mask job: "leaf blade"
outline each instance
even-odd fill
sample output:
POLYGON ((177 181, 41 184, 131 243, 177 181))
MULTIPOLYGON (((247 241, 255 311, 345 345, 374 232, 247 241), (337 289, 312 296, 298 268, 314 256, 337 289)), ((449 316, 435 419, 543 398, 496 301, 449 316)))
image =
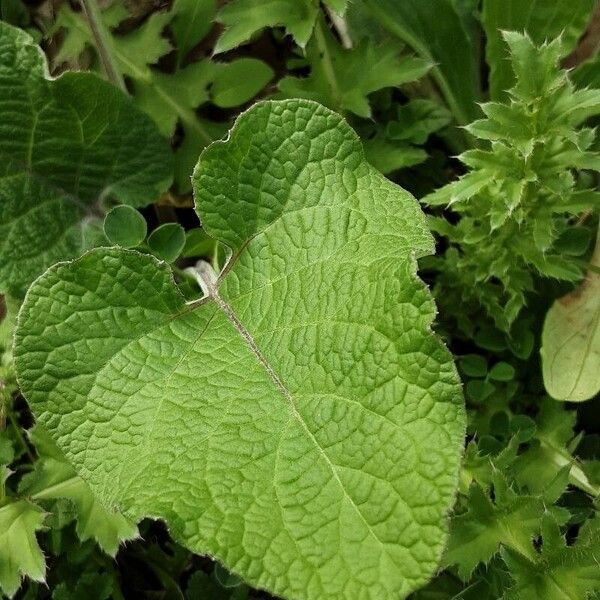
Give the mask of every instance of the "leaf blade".
POLYGON ((368 166, 355 134, 337 115, 309 101, 262 102, 240 117, 227 142, 214 143, 203 155, 194 177, 197 207, 206 231, 232 248, 233 258, 208 298, 187 306, 165 265, 132 251, 101 249, 49 270, 28 293, 17 334, 17 362, 20 380, 31 405, 104 504, 121 507, 131 519, 150 514, 167 519, 174 537, 196 552, 211 554, 252 584, 288 597, 319 598, 376 589, 379 597, 403 597, 433 573, 446 536, 445 513, 454 496, 465 417, 456 372, 445 349, 428 331, 435 311, 428 291, 415 276, 415 256, 431 251, 431 239, 416 201, 368 166), (76 297, 76 314, 88 316, 86 340, 72 328, 56 327, 62 365, 73 365, 57 376, 47 371, 46 337, 54 321, 71 320, 76 297), (302 306, 285 301, 284 289, 308 290, 302 306), (86 433, 67 442, 60 432, 68 429, 86 433), (95 458, 81 444, 93 446, 103 438, 95 458), (88 419, 100 402, 104 417, 88 419), (58 394, 43 391, 50 376, 58 394), (413 546, 412 538, 422 536, 426 543, 413 546), (107 320, 120 323, 118 336, 107 320), (434 442, 426 450, 417 440, 434 442))

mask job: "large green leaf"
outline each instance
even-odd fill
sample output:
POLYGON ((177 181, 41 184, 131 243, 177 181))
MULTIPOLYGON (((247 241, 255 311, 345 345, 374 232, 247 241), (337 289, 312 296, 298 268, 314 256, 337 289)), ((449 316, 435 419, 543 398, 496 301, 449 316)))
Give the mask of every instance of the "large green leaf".
POLYGON ((477 47, 469 35, 451 0, 364 0, 366 7, 384 28, 410 46, 423 58, 435 65, 431 71, 458 123, 465 125, 478 115, 476 103, 479 98, 477 47))
POLYGON ((598 367, 600 356, 600 275, 595 269, 600 268, 600 233, 591 262, 592 267, 581 285, 572 292, 554 302, 546 317, 543 330, 541 352, 544 383, 549 394, 555 399, 576 402, 585 401, 595 396, 600 390, 600 371, 598 367))
POLYGON ((436 311, 428 290, 415 275, 415 257, 432 252, 433 243, 416 200, 368 165, 356 135, 338 115, 306 99, 261 103, 241 116, 226 142, 213 144, 202 156, 194 180, 198 211, 207 232, 231 249, 233 255, 217 281, 203 263, 197 269, 207 293, 202 300, 186 304, 165 264, 131 250, 97 249, 74 261, 54 266, 31 287, 20 314, 15 358, 22 388, 37 417, 106 506, 117 507, 134 520, 147 515, 166 519, 174 538, 196 552, 210 554, 253 585, 290 598, 402 598, 432 576, 446 539, 446 515, 455 493, 465 422, 458 378, 449 353, 429 330, 436 311))
POLYGON ((568 54, 574 47, 578 39, 585 29, 597 0, 554 0, 550 2, 546 0, 483 0, 482 22, 486 33, 486 58, 490 68, 490 95, 492 99, 504 99, 507 91, 514 83, 514 76, 510 65, 508 48, 502 37, 502 31, 512 30, 527 33, 537 45, 550 41, 562 34, 564 54, 568 54))
POLYGON ((0 23, 0 193, 0 289, 20 297, 35 277, 56 261, 75 256, 83 248, 83 226, 101 212, 100 203, 107 196, 135 206, 147 205, 170 184, 172 167, 171 154, 167 143, 162 140, 151 121, 132 104, 121 92, 91 73, 68 73, 55 80, 48 79, 45 61, 40 50, 26 33, 4 23, 0 23))

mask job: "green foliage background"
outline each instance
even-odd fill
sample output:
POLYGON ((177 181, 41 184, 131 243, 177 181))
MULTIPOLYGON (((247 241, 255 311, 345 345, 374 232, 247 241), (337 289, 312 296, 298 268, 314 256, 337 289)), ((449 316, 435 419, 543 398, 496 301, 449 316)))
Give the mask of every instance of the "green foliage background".
MULTIPOLYGON (((12 357, 12 335, 19 306, 27 286, 51 264, 108 243, 135 248, 172 264, 184 295, 195 299, 201 291, 187 268, 203 257, 217 269, 225 262, 225 250, 206 235, 193 210, 191 174, 201 150, 227 133, 237 115, 262 98, 305 98, 319 102, 344 116, 361 137, 370 163, 421 200, 437 239, 437 255, 420 260, 420 273, 433 290, 439 309, 436 326, 456 358, 467 402, 468 425, 457 499, 450 517, 451 534, 438 574, 411 599, 582 599, 600 597, 600 522, 597 514, 600 485, 600 413, 597 354, 600 343, 598 285, 597 253, 599 144, 595 128, 600 110, 600 71, 597 3, 593 0, 353 0, 229 0, 120 1, 110 3, 80 2, 0 0, 3 40, 10 24, 28 33, 44 49, 53 77, 67 71, 91 71, 108 82, 79 74, 35 85, 35 93, 84 115, 87 94, 98 93, 105 107, 127 102, 127 125, 135 133, 119 158, 123 173, 134 171, 138 179, 121 183, 118 168, 106 175, 91 173, 83 190, 63 174, 86 169, 83 143, 70 155, 56 157, 51 146, 17 160, 18 142, 6 135, 0 139, 0 154, 5 158, 0 175, 0 417, 0 589, 19 598, 151 598, 220 599, 269 598, 267 592, 254 590, 208 558, 196 556, 174 543, 162 523, 145 520, 137 527, 101 506, 45 433, 36 427, 16 381, 12 357), (539 361, 544 319, 552 304, 572 291, 587 301, 574 312, 572 329, 582 332, 567 349, 581 366, 585 381, 572 382, 563 340, 544 333, 544 360, 568 365, 560 403, 539 361), (38 214, 42 227, 14 216, 50 195, 56 205, 38 214), (65 243, 50 246, 54 235, 65 243)), ((107 107, 103 132, 123 130, 107 107)), ((75 133, 53 130, 49 120, 48 139, 64 136, 74 149, 75 133)), ((13 113, 0 114, 0 134, 15 120, 13 113)))

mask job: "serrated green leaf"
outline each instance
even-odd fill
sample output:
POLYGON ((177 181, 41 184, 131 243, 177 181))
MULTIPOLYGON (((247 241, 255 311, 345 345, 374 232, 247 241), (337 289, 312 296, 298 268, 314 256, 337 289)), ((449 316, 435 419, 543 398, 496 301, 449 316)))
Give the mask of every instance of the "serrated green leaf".
POLYGON ((314 100, 340 112, 349 111, 366 118, 372 117, 368 95, 383 88, 396 86, 419 79, 429 71, 431 63, 420 58, 408 56, 400 57, 396 43, 377 46, 369 40, 361 43, 351 49, 344 49, 335 39, 322 18, 316 25, 315 34, 308 45, 306 51, 307 59, 311 66, 310 74, 306 77, 287 76, 280 80, 279 87, 284 97, 298 97, 314 100))
POLYGON ((431 73, 439 86, 457 122, 464 125, 477 116, 478 82, 477 50, 465 29, 464 25, 451 0, 429 0, 425 3, 421 0, 366 0, 365 4, 371 13, 385 29, 411 47, 422 58, 433 65, 431 73))
POLYGON ((300 47, 304 48, 312 34, 319 11, 319 3, 315 0, 234 0, 227 4, 219 11, 217 20, 224 25, 225 29, 215 45, 214 54, 221 53, 232 49, 248 41, 257 32, 266 27, 283 26, 300 47))
POLYGON ((66 499, 72 503, 76 513, 76 532, 82 542, 93 538, 107 555, 115 556, 120 544, 124 541, 138 537, 137 527, 122 516, 119 512, 105 509, 97 500, 88 486, 65 459, 60 451, 42 428, 37 427, 29 433, 41 457, 36 461, 34 471, 24 476, 19 489, 21 495, 39 503, 62 499, 66 499))
POLYGON ((544 521, 541 552, 532 560, 509 550, 503 551, 503 557, 515 582, 506 595, 507 600, 565 600, 589 600, 591 592, 600 590, 600 566, 597 554, 600 535, 599 518, 589 520, 573 545, 568 547, 556 524, 548 516, 544 521))
POLYGON ((550 2, 539 2, 535 0, 483 0, 482 23, 486 33, 486 58, 490 68, 490 95, 493 100, 504 97, 507 90, 515 83, 508 58, 508 49, 502 37, 502 30, 512 30, 527 33, 537 45, 562 35, 563 43, 563 56, 571 51, 586 27, 596 4, 595 0, 554 0, 550 2))
POLYGON ((600 488, 591 482, 569 448, 571 442, 574 437, 573 429, 575 424, 576 412, 565 410, 564 405, 558 403, 549 398, 545 398, 541 403, 539 413, 536 418, 536 430, 535 439, 531 441, 526 451, 520 454, 514 466, 514 474, 517 481, 520 485, 525 486, 533 493, 542 493, 546 487, 550 485, 557 472, 568 466, 569 470, 569 480, 571 484, 580 488, 593 496, 599 496, 600 488))
MULTIPOLYGON (((78 64, 78 60, 85 49, 94 47, 89 24, 83 12, 73 10, 69 3, 62 3, 54 21, 46 36, 52 36, 61 31, 61 42, 60 47, 52 60, 52 65, 59 65, 64 62, 78 64)), ((125 4, 119 1, 115 1, 104 9, 101 15, 103 23, 109 29, 114 27, 130 16, 125 4)))
MULTIPOLYGON (((547 391, 554 399, 575 402, 585 401, 595 396, 600 390, 600 372, 598 365, 600 358, 600 275, 590 269, 584 282, 571 293, 555 301, 546 317, 542 334, 541 354, 544 383, 547 391)), ((591 262, 592 266, 600 267, 600 234, 591 262)))
POLYGON ((26 576, 36 581, 44 582, 45 572, 45 560, 36 538, 36 533, 42 526, 44 514, 42 510, 33 504, 25 500, 15 500, 0 505, 0 590, 9 597, 13 596, 21 585, 21 577, 26 576))
POLYGON ((153 12, 145 22, 126 35, 111 37, 115 48, 115 56, 118 62, 122 74, 134 77, 139 77, 140 72, 147 72, 147 67, 154 64, 163 56, 171 51, 172 47, 168 40, 161 34, 173 17, 171 12, 153 12))
POLYGON ((22 308, 16 339, 16 362, 22 389, 36 415, 106 506, 119 507, 134 521, 146 515, 164 518, 174 538, 194 551, 211 555, 251 584, 291 598, 361 597, 402 598, 427 580, 435 569, 446 538, 445 516, 454 498, 464 430, 464 418, 459 381, 449 354, 429 330, 435 308, 426 287, 415 277, 415 257, 432 251, 432 240, 415 199, 380 175, 366 161, 357 136, 340 117, 315 103, 294 100, 258 104, 240 117, 227 142, 214 144, 202 157, 194 177, 197 208, 205 230, 233 251, 227 268, 217 281, 203 265, 197 269, 208 296, 186 305, 167 267, 149 256, 118 249, 97 249, 70 263, 54 266, 32 287, 22 308))
POLYGON ((21 296, 31 281, 52 263, 77 255, 83 249, 82 225, 100 212, 99 202, 108 196, 135 207, 148 204, 169 185, 171 178, 171 152, 150 121, 117 89, 90 73, 67 73, 55 80, 47 79, 47 67, 41 52, 27 33, 0 22, 0 73, 3 83, 0 87, 0 155, 3 159, 0 175, 0 291, 9 291, 12 295, 21 296))
POLYGON ((389 122, 387 125, 387 135, 390 139, 397 140, 402 140, 418 144, 424 144, 430 134, 435 132, 449 124, 451 120, 451 114, 445 107, 432 101, 423 99, 415 99, 397 108, 397 119, 389 122))
POLYGON ((531 496, 521 496, 511 490, 506 481, 497 471, 493 478, 494 486, 494 501, 479 484, 473 483, 469 491, 467 512, 454 518, 451 525, 451 533, 444 559, 445 565, 458 565, 458 575, 464 580, 468 580, 472 572, 479 563, 487 563, 504 545, 526 556, 532 555, 531 540, 539 528, 540 517, 544 509, 542 500, 531 496))

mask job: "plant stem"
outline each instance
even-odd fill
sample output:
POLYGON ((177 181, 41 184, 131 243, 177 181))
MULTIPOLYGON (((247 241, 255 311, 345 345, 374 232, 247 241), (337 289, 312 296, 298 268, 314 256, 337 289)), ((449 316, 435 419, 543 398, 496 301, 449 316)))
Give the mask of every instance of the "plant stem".
POLYGON ((81 4, 86 16, 96 44, 97 51, 108 79, 114 85, 127 93, 127 91, 124 80, 118 68, 110 35, 102 20, 101 12, 96 0, 80 0, 81 4))

